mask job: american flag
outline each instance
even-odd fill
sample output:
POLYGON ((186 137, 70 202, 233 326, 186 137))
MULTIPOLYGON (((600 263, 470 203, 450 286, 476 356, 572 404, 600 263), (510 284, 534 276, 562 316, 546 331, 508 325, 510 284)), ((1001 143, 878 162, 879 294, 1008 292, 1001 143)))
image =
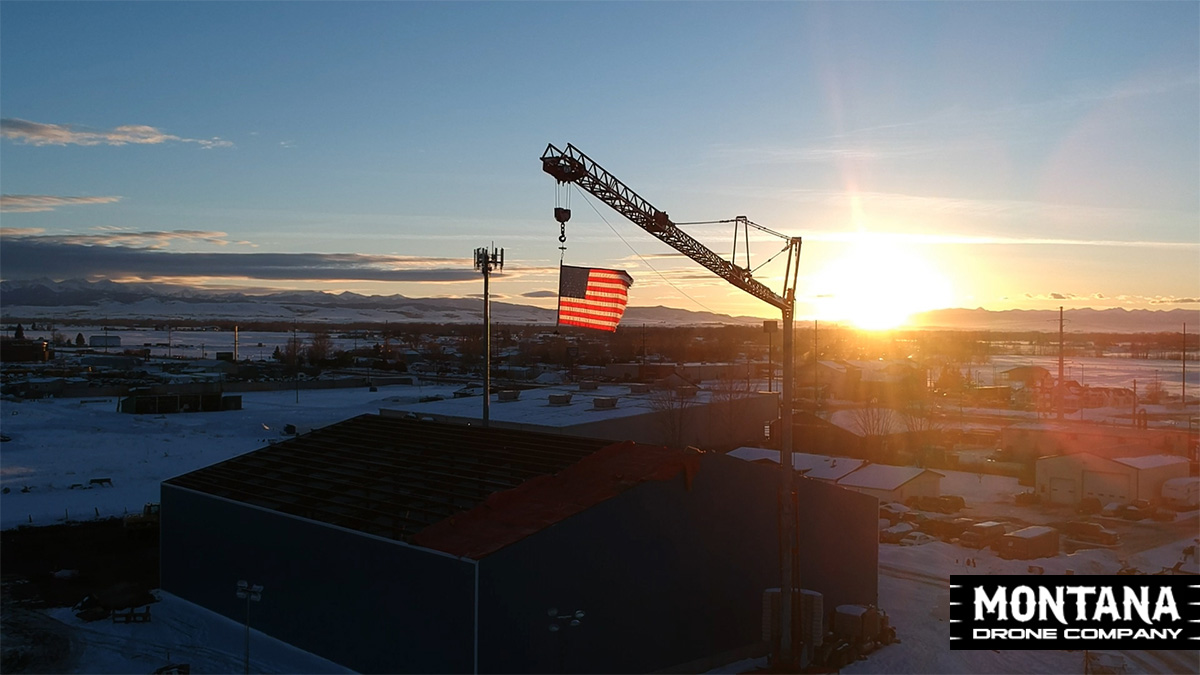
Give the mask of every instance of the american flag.
POLYGON ((564 266, 560 266, 560 279, 558 323, 614 332, 627 305, 627 289, 634 282, 628 273, 618 270, 564 266))

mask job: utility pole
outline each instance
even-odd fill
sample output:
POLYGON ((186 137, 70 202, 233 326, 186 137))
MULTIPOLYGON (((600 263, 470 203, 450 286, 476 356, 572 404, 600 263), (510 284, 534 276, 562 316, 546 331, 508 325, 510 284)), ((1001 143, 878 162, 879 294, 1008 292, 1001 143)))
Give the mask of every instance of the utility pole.
POLYGON ((484 375, 484 389, 482 423, 485 428, 489 426, 490 410, 490 388, 491 358, 490 335, 490 294, 489 285, 490 275, 493 269, 503 269, 503 249, 498 250, 493 247, 490 252, 487 248, 476 248, 474 268, 482 272, 484 283, 484 306, 483 310, 484 328, 484 350, 485 354, 484 375))
POLYGON ((1181 352, 1181 403, 1185 412, 1187 407, 1186 404, 1186 362, 1187 344, 1186 321, 1183 325, 1183 338, 1181 352))
POLYGON ((768 336, 768 392, 773 392, 773 333, 777 331, 778 325, 777 321, 763 321, 763 327, 768 336))
POLYGON ((1055 389, 1056 407, 1056 417, 1058 421, 1064 420, 1064 403, 1063 399, 1064 377, 1064 340, 1063 317, 1063 307, 1060 305, 1059 336, 1058 373, 1058 378, 1057 385, 1055 389))

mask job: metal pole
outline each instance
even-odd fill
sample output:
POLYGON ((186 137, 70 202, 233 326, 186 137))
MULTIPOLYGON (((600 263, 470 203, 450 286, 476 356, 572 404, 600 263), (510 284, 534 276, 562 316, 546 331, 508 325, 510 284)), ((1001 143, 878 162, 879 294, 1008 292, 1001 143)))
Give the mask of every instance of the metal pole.
POLYGON ((792 643, 793 591, 797 584, 793 574, 793 544, 796 539, 796 524, 792 497, 794 476, 792 459, 793 445, 793 410, 794 361, 793 308, 789 307, 783 311, 783 356, 781 429, 780 486, 781 606, 780 624, 781 628, 780 665, 786 668, 794 664, 794 647, 792 643))
POLYGON ((246 593, 246 609, 245 632, 245 675, 250 675, 250 669, 250 593, 246 593))
POLYGON ((489 292, 490 266, 485 262, 482 268, 484 283, 484 342, 485 358, 484 381, 483 419, 482 423, 485 428, 489 426, 490 410, 490 373, 491 369, 490 362, 491 353, 490 342, 490 300, 489 292))

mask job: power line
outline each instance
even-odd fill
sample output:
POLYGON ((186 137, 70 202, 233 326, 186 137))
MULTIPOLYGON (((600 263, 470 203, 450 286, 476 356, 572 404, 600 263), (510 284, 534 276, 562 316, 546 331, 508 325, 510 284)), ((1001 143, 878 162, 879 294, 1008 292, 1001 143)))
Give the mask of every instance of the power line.
MULTIPOLYGON (((692 298, 684 289, 674 285, 674 282, 669 279, 651 264, 646 258, 642 257, 641 253, 638 253, 634 246, 617 232, 617 228, 612 226, 612 223, 608 221, 604 215, 600 213, 600 209, 596 209, 596 205, 592 203, 592 199, 590 199, 581 191, 580 194, 583 198, 583 201, 588 203, 589 207, 592 207, 592 209, 609 228, 625 246, 629 246, 629 250, 632 251, 637 258, 641 260, 644 265, 652 270, 661 277, 662 281, 666 281, 668 286, 670 286, 678 291, 680 295, 690 300, 705 311, 709 312, 716 313, 705 304, 695 298, 692 298)), ((570 186, 575 187, 575 190, 580 190, 578 185, 573 184, 570 186)))

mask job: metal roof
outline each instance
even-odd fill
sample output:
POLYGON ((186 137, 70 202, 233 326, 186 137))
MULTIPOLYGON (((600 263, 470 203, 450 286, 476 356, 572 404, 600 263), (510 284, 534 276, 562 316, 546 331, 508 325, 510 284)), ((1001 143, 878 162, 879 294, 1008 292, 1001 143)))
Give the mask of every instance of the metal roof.
POLYGON ((934 471, 917 467, 898 466, 879 464, 869 464, 851 473, 837 481, 838 486, 883 490, 894 490, 911 481, 927 473, 934 475, 939 479, 945 476, 934 471))
POLYGON ((413 535, 430 525, 479 506, 490 494, 511 489, 532 478, 556 474, 613 442, 605 440, 458 425, 366 414, 164 481, 166 485, 182 487, 231 500, 397 540, 410 542, 413 535))
POLYGON ((1148 469, 1181 464, 1187 464, 1188 460, 1183 457, 1168 455, 1151 455, 1149 456, 1129 457, 1113 458, 1113 461, 1138 469, 1148 469))

